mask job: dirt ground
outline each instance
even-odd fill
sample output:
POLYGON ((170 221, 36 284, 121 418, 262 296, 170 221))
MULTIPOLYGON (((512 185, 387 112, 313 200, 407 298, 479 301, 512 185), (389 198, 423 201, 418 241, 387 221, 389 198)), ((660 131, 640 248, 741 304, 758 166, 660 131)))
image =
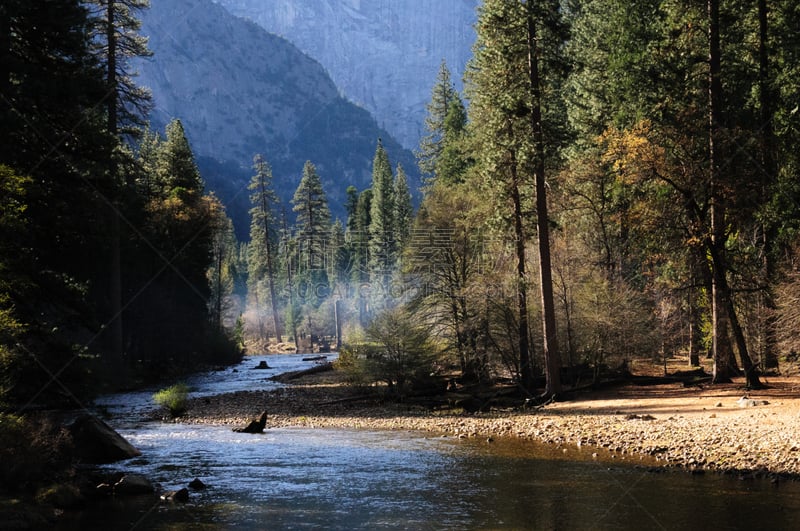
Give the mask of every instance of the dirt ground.
MULTIPOLYGON (((686 387, 680 383, 673 383, 653 385, 626 385, 601 391, 581 393, 572 400, 551 404, 547 409, 552 412, 557 411, 574 414, 620 414, 681 415, 687 417, 707 417, 711 412, 720 415, 736 415, 744 410, 736 402, 745 395, 754 400, 766 400, 770 417, 797 418, 800 429, 800 376, 762 376, 760 380, 767 385, 765 389, 754 391, 746 390, 744 378, 735 378, 732 384, 712 384, 707 383, 686 387)), ((664 376, 663 368, 648 362, 639 361, 631 364, 631 370, 635 375, 650 376, 664 376)), ((672 374, 676 371, 689 369, 687 360, 682 358, 668 359, 667 373, 672 374)), ((711 374, 710 362, 704 361, 704 369, 711 374)))

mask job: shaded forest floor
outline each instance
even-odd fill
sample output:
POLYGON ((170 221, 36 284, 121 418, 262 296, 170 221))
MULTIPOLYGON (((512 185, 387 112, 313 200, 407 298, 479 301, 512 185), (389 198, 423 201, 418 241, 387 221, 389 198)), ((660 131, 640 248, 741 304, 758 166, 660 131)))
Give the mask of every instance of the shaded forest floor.
MULTIPOLYGON (((485 411, 470 413, 457 406, 454 400, 390 402, 347 385, 344 375, 336 370, 302 376, 276 391, 249 391, 191 400, 187 414, 177 422, 221 424, 241 427, 263 410, 268 412, 267 428, 300 426, 390 430, 418 430, 439 436, 493 440, 508 438, 546 443, 563 454, 577 458, 635 462, 649 466, 685 468, 695 473, 711 470, 738 474, 744 477, 762 476, 800 479, 800 376, 763 377, 768 389, 746 393, 743 379, 722 385, 696 384, 686 385, 679 381, 663 382, 654 377, 664 375, 664 367, 641 362, 630 365, 639 379, 598 390, 590 390, 572 394, 568 400, 533 408, 496 405, 485 411)), ((686 369, 686 360, 670 360, 667 371, 686 369)))

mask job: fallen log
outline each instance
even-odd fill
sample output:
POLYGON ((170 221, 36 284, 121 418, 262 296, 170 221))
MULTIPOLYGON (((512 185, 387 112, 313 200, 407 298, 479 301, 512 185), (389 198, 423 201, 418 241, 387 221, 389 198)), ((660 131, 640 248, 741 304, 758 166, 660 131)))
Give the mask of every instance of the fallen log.
POLYGON ((317 402, 314 404, 317 406, 335 405, 337 404, 370 400, 376 400, 380 398, 379 396, 373 394, 371 395, 359 395, 346 397, 332 400, 317 402))
POLYGON ((331 371, 334 369, 332 361, 327 363, 319 364, 305 370, 293 371, 280 374, 270 378, 271 380, 283 383, 297 379, 304 376, 324 372, 331 371))
POLYGON ((267 413, 265 410, 261 415, 259 419, 251 421, 245 428, 234 428, 232 431, 239 433, 249 433, 254 434, 259 433, 263 433, 266 425, 267 413))

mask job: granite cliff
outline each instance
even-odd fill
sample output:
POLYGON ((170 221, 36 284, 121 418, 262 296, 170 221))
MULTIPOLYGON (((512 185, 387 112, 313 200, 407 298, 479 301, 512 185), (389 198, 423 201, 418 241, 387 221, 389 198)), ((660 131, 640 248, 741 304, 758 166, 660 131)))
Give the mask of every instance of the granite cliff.
POLYGON ((423 131, 425 110, 441 61, 446 60, 455 80, 459 84, 475 38, 474 26, 479 0, 215 0, 234 14, 252 20, 269 31, 285 37, 324 66, 336 84, 348 98, 369 110, 384 127, 407 148, 416 149, 423 131))
POLYGON ((209 0, 157 0, 150 9, 142 12, 142 34, 149 36, 153 57, 136 62, 139 84, 150 87, 153 93, 154 109, 150 117, 153 128, 160 129, 173 118, 181 119, 209 187, 225 201, 240 236, 246 235, 248 203, 246 185, 252 172, 250 168, 255 153, 262 153, 272 166, 277 189, 290 213, 288 202, 298 183, 306 160, 314 162, 323 181, 333 213, 342 218, 345 189, 351 184, 362 190, 370 185, 372 160, 378 138, 382 139, 393 164, 401 163, 414 181, 418 178, 413 156, 380 127, 369 112, 345 99, 321 65, 283 38, 270 33, 256 24, 237 17, 209 0))

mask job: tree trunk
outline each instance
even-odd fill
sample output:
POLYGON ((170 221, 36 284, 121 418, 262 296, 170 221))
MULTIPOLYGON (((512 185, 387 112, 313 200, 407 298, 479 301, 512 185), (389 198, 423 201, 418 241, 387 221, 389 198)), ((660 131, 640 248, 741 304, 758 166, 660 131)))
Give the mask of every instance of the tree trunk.
MULTIPOLYGON (((708 244, 708 251, 713 256, 719 256, 724 246, 725 237, 724 214, 719 180, 720 172, 718 167, 719 149, 717 142, 719 123, 719 109, 722 90, 720 75, 721 63, 719 16, 719 0, 708 0, 709 46, 709 70, 708 103, 709 131, 708 138, 710 182, 709 187, 711 206, 710 238, 708 244)), ((719 284, 725 272, 718 269, 723 265, 721 261, 712 258, 709 265, 711 272, 712 333, 713 383, 729 382, 732 374, 729 362, 732 356, 728 334, 727 305, 723 299, 724 293, 719 284)))
MULTIPOLYGON (((292 336, 297 350, 298 343, 297 326, 294 316, 295 312, 294 303, 294 290, 292 270, 291 259, 291 254, 286 246, 286 262, 287 286, 289 293, 289 301, 290 321, 292 336)), ((285 208, 282 214, 282 230, 288 239, 288 232, 285 208)))
POLYGON ((525 239, 521 199, 519 188, 519 180, 516 153, 512 150, 510 154, 510 169, 512 178, 511 195, 514 211, 514 223, 517 264, 517 299, 519 316, 518 325, 518 339, 520 374, 521 384, 525 390, 531 391, 534 384, 530 355, 527 293, 525 239))
MULTIPOLYGON (((124 336, 122 291, 121 252, 121 231, 119 214, 120 204, 112 195, 109 199, 110 209, 110 232, 111 244, 109 293, 111 321, 109 325, 111 336, 112 366, 115 375, 122 376, 123 365, 124 351, 124 336)), ((116 143, 118 140, 118 118, 117 55, 117 40, 115 20, 115 4, 114 0, 108 0, 106 14, 107 62, 107 84, 109 93, 107 99, 107 125, 109 133, 116 143)), ((115 191, 118 168, 115 154, 112 150, 109 161, 109 193, 116 195, 115 191)))
POLYGON ((721 159, 718 138, 722 92, 719 0, 708 0, 709 38, 709 153, 711 205, 711 234, 708 250, 711 258, 712 280, 712 306, 714 367, 713 382, 729 381, 733 373, 730 361, 733 355, 728 334, 731 330, 744 367, 749 387, 758 388, 762 386, 751 360, 743 333, 739 324, 727 279, 727 266, 725 256, 725 245, 727 238, 725 226, 725 200, 722 189, 719 163, 721 159))
POLYGON ((700 366, 699 347, 699 321, 694 294, 694 288, 688 289, 687 304, 688 336, 688 346, 690 366, 695 367, 700 366))
POLYGON ((730 287, 724 274, 727 268, 722 263, 723 258, 718 256, 715 249, 711 248, 712 260, 715 264, 714 268, 718 273, 719 277, 716 281, 717 289, 720 293, 720 303, 725 305, 722 309, 725 313, 737 350, 741 359, 747 382, 747 387, 751 389, 760 389, 764 387, 759 378, 758 372, 750 357, 743 331, 739 323, 731 293, 730 287))
POLYGON ((540 75, 536 44, 536 28, 534 23, 532 2, 528 0, 527 4, 528 46, 528 62, 531 96, 531 119, 536 150, 535 157, 535 175, 537 218, 539 262, 543 326, 543 352, 545 364, 546 384, 544 396, 551 397, 561 392, 561 382, 560 378, 561 362, 557 339, 555 308, 552 284, 552 276, 545 174, 544 147, 541 106, 540 75))
POLYGON ((336 334, 336 342, 335 347, 337 352, 341 351, 342 341, 342 325, 341 321, 342 317, 342 314, 340 310, 340 305, 341 301, 337 298, 334 302, 334 318, 336 334))
POLYGON ((117 40, 115 20, 115 0, 107 0, 106 19, 107 59, 107 85, 109 93, 106 100, 108 129, 110 134, 116 139, 118 132, 118 106, 117 65, 117 40))
MULTIPOLYGON (((759 38, 759 92, 761 144, 761 160, 763 168, 762 192, 761 205, 768 200, 771 187, 776 177, 771 97, 772 93, 770 80, 768 39, 769 35, 769 12, 767 0, 758 0, 759 38)), ((766 315, 762 329, 764 349, 762 362, 765 368, 774 368, 778 367, 775 327, 776 306, 771 289, 774 273, 774 267, 771 255, 771 245, 774 238, 774 229, 765 223, 762 227, 763 263, 763 276, 765 287, 762 294, 762 301, 766 315)))
POLYGON ((217 252, 217 262, 215 265, 215 272, 216 276, 214 290, 215 288, 214 301, 215 305, 214 312, 215 328, 222 333, 223 329, 223 325, 222 312, 224 292, 223 287, 223 278, 222 271, 224 260, 223 245, 219 245, 217 252))
MULTIPOLYGON (((281 343, 282 339, 276 294, 272 247, 269 235, 269 225, 270 213, 269 206, 267 202, 267 195, 266 184, 262 175, 259 182, 262 214, 264 222, 264 241, 266 256, 267 273, 270 298, 274 329, 277 343, 281 343)), ((260 169, 258 174, 261 175, 260 169)))

